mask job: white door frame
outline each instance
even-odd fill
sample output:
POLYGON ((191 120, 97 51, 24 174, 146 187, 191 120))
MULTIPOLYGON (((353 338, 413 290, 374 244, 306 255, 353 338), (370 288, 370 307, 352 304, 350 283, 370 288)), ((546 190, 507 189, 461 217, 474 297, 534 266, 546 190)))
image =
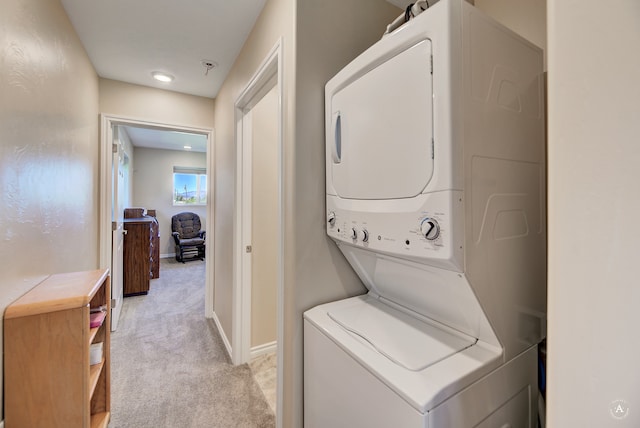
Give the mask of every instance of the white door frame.
MULTIPOLYGON (((112 203, 115 201, 115 207, 119 210, 116 216, 112 215, 112 220, 115 224, 112 228, 112 248, 111 267, 110 271, 111 277, 111 332, 116 331, 123 305, 123 273, 124 265, 123 261, 124 241, 124 236, 126 232, 123 221, 124 215, 123 206, 122 191, 121 186, 125 181, 120 178, 123 177, 124 172, 121 168, 127 155, 120 140, 119 129, 111 128, 112 136, 111 140, 113 149, 112 154, 112 203)), ((128 177, 126 181, 128 184, 128 177)))
POLYGON ((111 214, 112 206, 112 187, 111 180, 113 127, 119 125, 144 127, 162 130, 187 132, 204 135, 207 139, 206 163, 207 167, 207 187, 208 185, 206 227, 209 244, 205 256, 206 263, 205 306, 205 317, 213 319, 214 297, 214 280, 213 276, 214 268, 214 220, 213 167, 214 163, 213 130, 209 128, 203 128, 181 125, 162 123, 122 116, 100 114, 100 186, 99 190, 100 200, 100 268, 111 268, 112 238, 111 214))
POLYGON ((245 131, 251 120, 250 110, 276 85, 278 93, 278 151, 277 155, 278 197, 277 283, 277 405, 276 418, 277 426, 281 426, 282 402, 283 349, 282 342, 284 329, 283 314, 284 292, 284 195, 283 187, 284 167, 283 101, 282 56, 282 38, 280 38, 260 66, 238 98, 235 104, 236 142, 236 176, 234 230, 234 249, 232 337, 232 360, 235 365, 249 362, 251 330, 250 320, 251 308, 251 281, 247 274, 251 270, 246 267, 245 248, 247 242, 243 232, 251 216, 246 214, 247 196, 243 194, 244 180, 250 180, 250 171, 245 171, 245 155, 248 151, 245 146, 245 131))

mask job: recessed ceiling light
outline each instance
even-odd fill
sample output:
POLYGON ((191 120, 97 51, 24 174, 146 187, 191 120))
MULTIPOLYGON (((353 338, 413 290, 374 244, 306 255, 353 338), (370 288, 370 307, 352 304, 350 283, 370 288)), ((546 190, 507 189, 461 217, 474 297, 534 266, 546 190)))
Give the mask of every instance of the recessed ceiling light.
POLYGON ((192 147, 188 145, 185 145, 183 146, 185 150, 191 150, 192 148, 192 147))
POLYGON ((167 83, 173 81, 175 77, 171 75, 166 73, 156 71, 151 73, 154 79, 158 80, 159 81, 167 83))

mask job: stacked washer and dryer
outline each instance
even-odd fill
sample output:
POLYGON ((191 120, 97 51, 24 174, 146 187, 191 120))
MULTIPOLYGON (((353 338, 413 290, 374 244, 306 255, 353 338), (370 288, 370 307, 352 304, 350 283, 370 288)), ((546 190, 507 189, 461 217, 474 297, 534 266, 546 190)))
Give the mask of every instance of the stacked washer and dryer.
POLYGON ((442 0, 365 51, 326 84, 326 188, 327 230, 368 290, 368 294, 315 307, 304 314, 304 419, 306 428, 412 428, 533 428, 537 426, 537 346, 546 332, 545 146, 543 58, 541 50, 490 18, 464 0, 442 0))

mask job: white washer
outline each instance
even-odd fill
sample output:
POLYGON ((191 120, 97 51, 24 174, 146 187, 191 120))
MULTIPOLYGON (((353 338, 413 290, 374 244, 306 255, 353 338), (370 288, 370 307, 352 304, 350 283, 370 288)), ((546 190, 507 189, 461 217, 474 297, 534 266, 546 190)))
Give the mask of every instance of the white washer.
POLYGON ((410 427, 433 428, 455 427, 506 428, 535 427, 537 416, 537 344, 544 338, 546 314, 545 275, 545 197, 542 51, 461 0, 442 0, 410 22, 379 41, 337 74, 326 86, 327 230, 369 291, 367 295, 321 305, 304 313, 304 416, 306 428, 410 427))
POLYGON ((331 427, 336 428, 445 427, 535 428, 537 384, 536 372, 537 354, 534 347, 503 365, 500 352, 459 333, 410 316, 368 295, 316 307, 305 314, 305 428, 331 427), (355 323, 337 323, 333 317, 338 313, 355 323), (371 331, 357 331, 357 326, 371 325, 371 331))

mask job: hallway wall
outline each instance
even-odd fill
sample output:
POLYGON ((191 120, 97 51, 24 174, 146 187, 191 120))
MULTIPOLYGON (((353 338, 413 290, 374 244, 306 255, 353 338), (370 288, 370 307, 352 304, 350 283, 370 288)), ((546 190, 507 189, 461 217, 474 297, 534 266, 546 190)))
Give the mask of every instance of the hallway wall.
POLYGON ((214 120, 214 99, 185 94, 149 87, 142 86, 108 79, 99 78, 99 113, 123 116, 130 118, 174 125, 180 125, 205 128, 213 128, 214 120))
MULTIPOLYGON (((0 280, 0 311, 51 273, 96 269, 98 264, 98 77, 59 1, 23 0, 3 0, 0 16, 0 221, 0 259, 3 265, 0 280)), ((0 332, 0 354, 2 341, 0 332)))
POLYGON ((284 357, 283 411, 281 415, 283 427, 302 427, 303 407, 302 312, 315 304, 363 293, 365 289, 336 247, 325 235, 324 150, 324 84, 342 67, 381 37, 386 25, 401 13, 399 9, 382 0, 329 0, 321 2, 306 0, 269 0, 221 89, 216 101, 215 125, 216 133, 216 240, 215 263, 216 288, 215 311, 226 336, 232 338, 233 247, 235 170, 236 158, 234 136, 235 131, 234 104, 240 94, 278 39, 282 37, 283 55, 284 165, 285 243, 284 265, 284 336, 282 342, 284 357))
MULTIPOLYGON (((240 53, 222 86, 216 99, 215 122, 216 135, 215 154, 215 273, 215 312, 225 336, 231 341, 233 328, 232 312, 233 298, 234 229, 236 172, 235 114, 234 105, 239 95, 280 37, 283 39, 284 97, 282 101, 285 112, 290 108, 290 96, 294 72, 293 64, 294 58, 293 19, 294 0, 268 0, 253 29, 247 39, 240 53)), ((292 122, 285 113, 284 126, 284 140, 290 142, 292 122)))

